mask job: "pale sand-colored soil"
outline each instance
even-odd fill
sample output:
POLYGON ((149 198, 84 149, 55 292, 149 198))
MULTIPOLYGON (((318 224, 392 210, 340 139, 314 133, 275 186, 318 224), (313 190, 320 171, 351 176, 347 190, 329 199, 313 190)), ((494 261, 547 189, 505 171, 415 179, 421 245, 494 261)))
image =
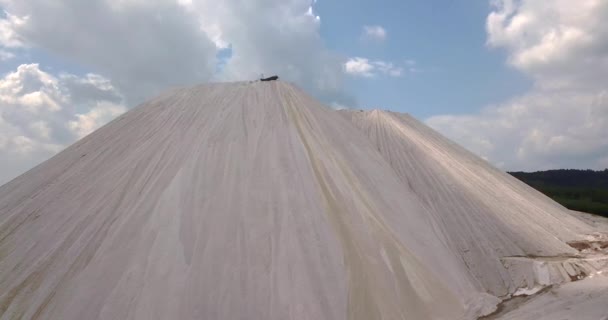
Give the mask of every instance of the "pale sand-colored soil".
POLYGON ((570 211, 570 214, 575 217, 581 220, 594 227, 595 229, 608 233, 608 218, 588 213, 576 211, 570 211))
MULTIPOLYGON (((0 188, 0 319, 472 319, 494 312, 500 301, 525 290, 583 279, 608 267, 608 259, 598 244, 605 240, 605 232, 570 215, 564 208, 462 149, 409 116, 386 112, 334 112, 291 85, 280 81, 205 85, 169 91, 124 115, 30 171, 0 188), (580 251, 567 243, 575 243, 588 249, 580 251)), ((566 293, 558 300, 577 299, 566 293)), ((585 280, 562 286, 583 284, 585 280)))
POLYGON ((583 280, 560 285, 543 292, 519 305, 513 310, 494 318, 488 317, 492 319, 509 320, 553 320, 557 319, 564 320, 577 320, 581 319, 596 320, 608 320, 608 276, 594 276, 583 280))

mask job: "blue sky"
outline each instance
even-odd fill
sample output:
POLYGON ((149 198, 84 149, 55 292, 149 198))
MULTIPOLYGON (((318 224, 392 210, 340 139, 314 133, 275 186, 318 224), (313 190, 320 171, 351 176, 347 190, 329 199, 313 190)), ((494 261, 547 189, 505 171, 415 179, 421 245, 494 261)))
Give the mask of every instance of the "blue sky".
POLYGON ((379 1, 311 0, 119 0, 0 0, 0 135, 0 183, 18 175, 137 104, 172 86, 218 81, 246 80, 273 73, 293 82, 332 107, 377 108, 409 113, 503 170, 537 170, 555 168, 583 168, 602 169, 608 167, 608 38, 608 2, 593 0, 568 1, 564 0, 379 1))
POLYGON ((356 79, 349 82, 349 86, 356 94, 361 108, 377 107, 410 113, 420 118, 446 113, 467 113, 524 92, 531 86, 531 81, 505 63, 505 52, 499 49, 491 49, 486 46, 485 22, 490 8, 489 2, 478 0, 462 2, 452 1, 388 1, 380 6, 376 2, 356 1, 320 1, 316 7, 320 17, 339 16, 339 19, 324 19, 321 28, 321 34, 328 47, 347 56, 363 56, 378 60, 400 62, 414 60, 419 73, 407 73, 402 77, 396 78, 356 79), (387 31, 386 41, 372 43, 360 40, 363 25, 380 25, 387 31))

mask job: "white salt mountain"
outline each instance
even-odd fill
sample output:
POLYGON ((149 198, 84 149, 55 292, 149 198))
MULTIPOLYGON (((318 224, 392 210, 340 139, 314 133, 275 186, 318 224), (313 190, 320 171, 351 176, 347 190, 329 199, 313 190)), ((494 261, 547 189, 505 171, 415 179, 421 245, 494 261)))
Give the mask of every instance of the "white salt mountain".
MULTIPOLYGON (((543 290, 529 298, 559 306, 566 301, 572 315, 581 300, 590 318, 601 314, 608 281, 593 281, 592 296, 582 299, 581 287, 608 268, 607 236, 542 195, 484 162, 408 116, 384 112, 337 112, 325 107, 292 85, 278 81, 205 85, 169 91, 129 112, 16 179, 0 188, 0 319, 362 319, 474 319, 500 310, 489 317, 521 318, 526 309, 513 307, 511 296, 543 290), (546 289, 584 278, 573 291, 547 297, 546 289)), ((563 312, 556 306, 553 316, 563 312)))
POLYGON ((604 238, 588 225, 570 215, 567 210, 547 197, 511 176, 493 167, 485 161, 452 142, 408 115, 381 111, 347 113, 354 123, 365 132, 394 170, 397 175, 424 204, 441 234, 447 235, 449 249, 458 253, 470 271, 484 288, 494 295, 504 297, 525 286, 544 285, 568 281, 571 277, 584 277, 594 272, 596 261, 608 266, 608 258, 601 255, 572 261, 580 252, 576 249, 592 248, 594 243, 602 246, 604 238), (569 272, 571 266, 576 272, 569 272))

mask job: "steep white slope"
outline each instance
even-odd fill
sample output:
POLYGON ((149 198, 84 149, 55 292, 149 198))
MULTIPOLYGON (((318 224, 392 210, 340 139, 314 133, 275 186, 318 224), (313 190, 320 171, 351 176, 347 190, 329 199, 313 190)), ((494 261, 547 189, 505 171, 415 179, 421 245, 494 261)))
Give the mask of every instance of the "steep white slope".
MULTIPOLYGON (((171 91, 127 113, 56 156, 0 188, 0 319, 439 319, 469 319, 492 311, 498 300, 486 294, 463 264, 437 212, 417 188, 408 187, 362 132, 337 113, 327 109, 289 84, 260 82, 206 85, 171 91)), ((588 230, 574 223, 570 229, 539 227, 541 246, 506 238, 523 236, 513 229, 498 236, 510 245, 505 252, 572 252, 560 240, 588 230)), ((476 227, 462 222, 453 226, 467 233, 476 227)))
POLYGON ((375 110, 371 111, 342 111, 343 115, 350 120, 366 134, 389 163, 404 185, 419 198, 438 224, 439 232, 444 235, 452 249, 459 254, 469 270, 485 289, 497 296, 506 297, 520 289, 563 282, 583 277, 608 265, 607 256, 582 253, 567 243, 572 242, 596 242, 604 239, 595 229, 571 216, 566 209, 513 177, 494 168, 485 161, 462 148, 408 115, 375 110))

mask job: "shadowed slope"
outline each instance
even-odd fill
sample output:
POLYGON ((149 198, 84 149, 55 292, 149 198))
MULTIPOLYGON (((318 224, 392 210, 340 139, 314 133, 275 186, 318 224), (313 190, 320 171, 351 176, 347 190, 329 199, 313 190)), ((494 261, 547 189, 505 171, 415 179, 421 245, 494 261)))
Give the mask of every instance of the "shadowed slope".
POLYGON ((207 85, 171 91, 125 114, 44 163, 0 188, 0 319, 377 319, 472 319, 478 314, 491 312, 498 300, 485 294, 450 247, 450 240, 428 205, 394 174, 394 170, 360 131, 340 115, 324 107, 289 84, 257 82, 207 85))

